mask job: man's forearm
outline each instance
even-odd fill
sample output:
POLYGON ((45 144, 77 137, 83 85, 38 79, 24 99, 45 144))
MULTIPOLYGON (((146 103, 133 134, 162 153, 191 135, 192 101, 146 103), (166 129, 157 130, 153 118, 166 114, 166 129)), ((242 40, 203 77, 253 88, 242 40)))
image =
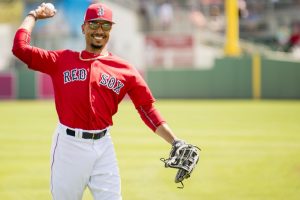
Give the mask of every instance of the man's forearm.
POLYGON ((161 124, 156 130, 155 133, 164 139, 169 143, 171 144, 177 139, 170 127, 165 123, 161 124))
POLYGON ((27 15, 23 21, 19 28, 21 29, 25 29, 30 33, 31 33, 35 25, 36 19, 33 15, 27 15))

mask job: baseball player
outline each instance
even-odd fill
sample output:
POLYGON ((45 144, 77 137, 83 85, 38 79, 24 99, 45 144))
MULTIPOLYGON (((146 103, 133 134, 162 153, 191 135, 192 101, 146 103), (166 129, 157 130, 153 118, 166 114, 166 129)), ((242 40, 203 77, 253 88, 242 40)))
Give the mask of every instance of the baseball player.
POLYGON ((114 25, 111 9, 102 3, 92 4, 87 8, 81 28, 85 38, 86 48, 80 52, 69 50, 46 50, 30 45, 30 36, 37 20, 54 17, 57 12, 53 6, 44 3, 28 14, 16 32, 12 50, 14 55, 24 62, 31 69, 48 74, 52 78, 55 96, 55 105, 59 120, 52 142, 51 155, 51 192, 54 200, 80 200, 86 187, 90 189, 95 200, 121 200, 120 176, 114 149, 109 130, 113 124, 112 117, 118 110, 118 105, 127 93, 128 94, 145 124, 155 133, 171 144, 178 140, 174 134, 153 104, 155 100, 145 82, 135 68, 106 49, 106 45, 109 39, 111 30, 114 25))

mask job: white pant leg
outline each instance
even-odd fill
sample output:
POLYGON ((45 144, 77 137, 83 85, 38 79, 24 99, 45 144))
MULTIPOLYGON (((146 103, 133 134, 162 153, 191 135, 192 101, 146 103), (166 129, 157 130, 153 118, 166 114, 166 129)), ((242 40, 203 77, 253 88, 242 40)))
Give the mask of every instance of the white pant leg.
POLYGON ((93 141, 74 137, 66 135, 63 129, 58 128, 53 138, 52 148, 51 153, 51 191, 53 200, 81 200, 85 189, 89 180, 92 169, 96 160, 97 156, 93 148, 93 141))
POLYGON ((121 183, 118 166, 114 148, 109 132, 107 135, 99 140, 95 141, 94 148, 98 156, 98 158, 95 163, 88 185, 91 192, 93 194, 94 200, 122 200, 121 193, 121 183))

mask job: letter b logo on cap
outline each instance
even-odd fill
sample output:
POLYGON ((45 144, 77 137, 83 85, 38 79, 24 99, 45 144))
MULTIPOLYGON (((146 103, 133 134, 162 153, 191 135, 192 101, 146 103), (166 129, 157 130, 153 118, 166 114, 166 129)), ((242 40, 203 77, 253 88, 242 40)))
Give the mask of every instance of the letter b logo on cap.
POLYGON ((101 5, 98 9, 98 15, 101 16, 99 17, 104 16, 105 12, 104 14, 105 11, 103 7, 101 5))

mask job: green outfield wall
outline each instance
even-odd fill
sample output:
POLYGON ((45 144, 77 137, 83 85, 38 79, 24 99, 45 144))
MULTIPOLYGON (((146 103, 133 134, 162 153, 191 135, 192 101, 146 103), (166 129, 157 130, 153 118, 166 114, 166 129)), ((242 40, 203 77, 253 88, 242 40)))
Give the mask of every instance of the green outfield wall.
POLYGON ((36 77, 36 72, 33 71, 24 66, 16 70, 16 77, 17 75, 16 84, 16 97, 19 99, 35 99, 37 96, 36 91, 37 86, 36 77))
MULTIPOLYGON (((157 69, 149 69, 145 71, 144 75, 153 93, 156 98, 203 98, 214 99, 218 98, 275 99, 300 99, 300 62, 285 61, 262 58, 258 55, 250 57, 228 57, 216 59, 214 66, 210 69, 157 69)), ((36 99, 37 98, 53 98, 53 92, 51 80, 48 76, 33 71, 24 66, 16 69, 14 73, 7 73, 0 77, 0 98, 36 99)))
POLYGON ((274 60, 262 59, 262 66, 261 70, 262 76, 262 85, 261 90, 263 99, 264 98, 300 98, 300 62, 290 62, 274 60))
POLYGON ((224 58, 216 59, 215 64, 211 69, 204 70, 188 69, 175 69, 171 70, 163 69, 149 69, 146 73, 146 79, 153 93, 156 98, 274 98, 288 98, 286 99, 300 98, 300 63, 298 62, 276 61, 265 58, 261 58, 259 64, 255 64, 253 57, 247 57, 233 58, 228 57, 224 58), (255 93, 259 96, 255 97, 255 93))

